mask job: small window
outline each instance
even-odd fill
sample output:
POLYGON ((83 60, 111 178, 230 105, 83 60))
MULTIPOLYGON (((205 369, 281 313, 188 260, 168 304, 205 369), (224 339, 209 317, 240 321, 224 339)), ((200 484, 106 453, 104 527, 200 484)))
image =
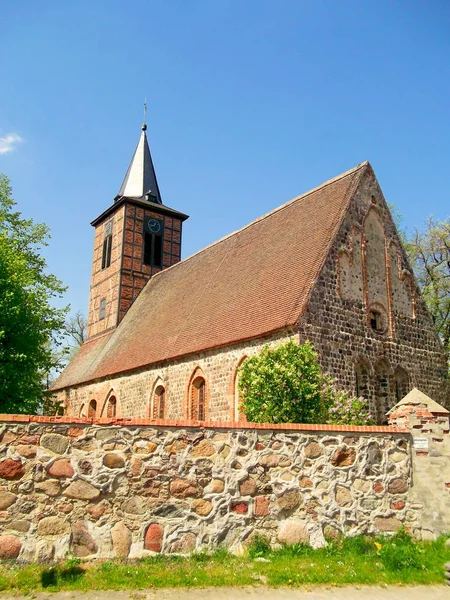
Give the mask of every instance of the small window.
POLYGON ((157 267, 162 267, 162 237, 163 236, 145 232, 144 237, 144 264, 157 267))
POLYGON ((100 302, 99 316, 99 320, 101 320, 105 319, 106 313, 106 300, 104 297, 100 302))
POLYGON ((117 401, 115 396, 111 396, 108 400, 107 407, 107 417, 112 418, 116 416, 117 406, 117 401))
POLYGON ((91 400, 89 404, 88 411, 88 417, 91 418, 95 418, 96 416, 97 408, 97 404, 96 400, 91 400))
POLYGON ((370 314, 370 325, 373 330, 378 332, 382 332, 384 330, 381 313, 377 311, 371 311, 370 314))
POLYGON ((205 383, 203 380, 198 389, 198 419, 201 421, 205 420, 205 383))
POLYGON ((109 267, 111 263, 112 238, 112 234, 110 234, 105 236, 103 243, 102 262, 102 270, 109 267))
POLYGON ((165 419, 165 390, 163 386, 158 386, 155 391, 154 398, 154 418, 161 419, 165 419))

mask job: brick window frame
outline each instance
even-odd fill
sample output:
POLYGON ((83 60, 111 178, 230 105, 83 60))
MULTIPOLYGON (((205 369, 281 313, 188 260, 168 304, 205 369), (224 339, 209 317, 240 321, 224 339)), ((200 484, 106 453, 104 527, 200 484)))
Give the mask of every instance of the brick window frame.
POLYGON ((188 392, 188 404, 187 417, 189 420, 206 421, 208 417, 209 396, 206 378, 202 370, 198 368, 194 372, 190 380, 188 392))
POLYGON ((115 418, 117 415, 117 399, 115 395, 112 395, 107 399, 105 407, 106 411, 106 415, 104 415, 108 418, 115 418))
POLYGON ((89 401, 88 408, 88 412, 87 417, 90 418, 96 418, 97 412, 97 401, 94 399, 93 399, 89 401))
POLYGON ((160 383, 158 383, 154 390, 153 395, 153 400, 152 419, 166 419, 166 411, 167 405, 166 401, 167 399, 166 392, 166 388, 160 383))

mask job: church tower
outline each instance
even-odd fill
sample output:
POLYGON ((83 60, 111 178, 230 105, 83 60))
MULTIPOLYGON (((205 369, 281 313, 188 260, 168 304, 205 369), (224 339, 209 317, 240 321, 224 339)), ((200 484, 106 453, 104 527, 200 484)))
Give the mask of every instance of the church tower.
POLYGON ((189 216, 163 205, 151 156, 144 123, 138 144, 122 184, 113 204, 90 224, 95 227, 94 247, 88 318, 88 340, 115 329, 148 280, 156 273, 180 261, 181 253, 182 224, 189 216))

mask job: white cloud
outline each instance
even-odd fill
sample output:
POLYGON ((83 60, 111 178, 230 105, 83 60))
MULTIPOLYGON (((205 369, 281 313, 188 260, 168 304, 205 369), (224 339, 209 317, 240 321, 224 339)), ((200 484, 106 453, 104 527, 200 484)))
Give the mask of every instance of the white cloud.
POLYGON ((18 144, 24 140, 17 134, 15 133, 10 133, 0 138, 0 155, 5 154, 14 150, 17 144, 18 144))

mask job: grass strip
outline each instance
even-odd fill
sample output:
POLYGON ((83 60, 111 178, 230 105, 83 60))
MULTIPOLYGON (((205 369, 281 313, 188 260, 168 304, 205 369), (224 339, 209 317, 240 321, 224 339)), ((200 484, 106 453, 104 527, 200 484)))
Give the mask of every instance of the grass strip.
POLYGON ((113 560, 83 562, 77 558, 50 565, 40 564, 20 564, 16 562, 2 562, 0 570, 0 591, 19 594, 73 590, 109 590, 159 588, 240 586, 257 585, 278 586, 378 584, 444 584, 443 563, 450 561, 450 547, 446 545, 446 536, 432 542, 416 542, 403 531, 391 537, 377 537, 361 536, 330 541, 327 547, 314 550, 307 545, 297 544, 273 551, 265 538, 257 535, 245 556, 237 557, 222 549, 211 553, 195 553, 189 556, 158 555, 142 559, 125 561, 113 560))

